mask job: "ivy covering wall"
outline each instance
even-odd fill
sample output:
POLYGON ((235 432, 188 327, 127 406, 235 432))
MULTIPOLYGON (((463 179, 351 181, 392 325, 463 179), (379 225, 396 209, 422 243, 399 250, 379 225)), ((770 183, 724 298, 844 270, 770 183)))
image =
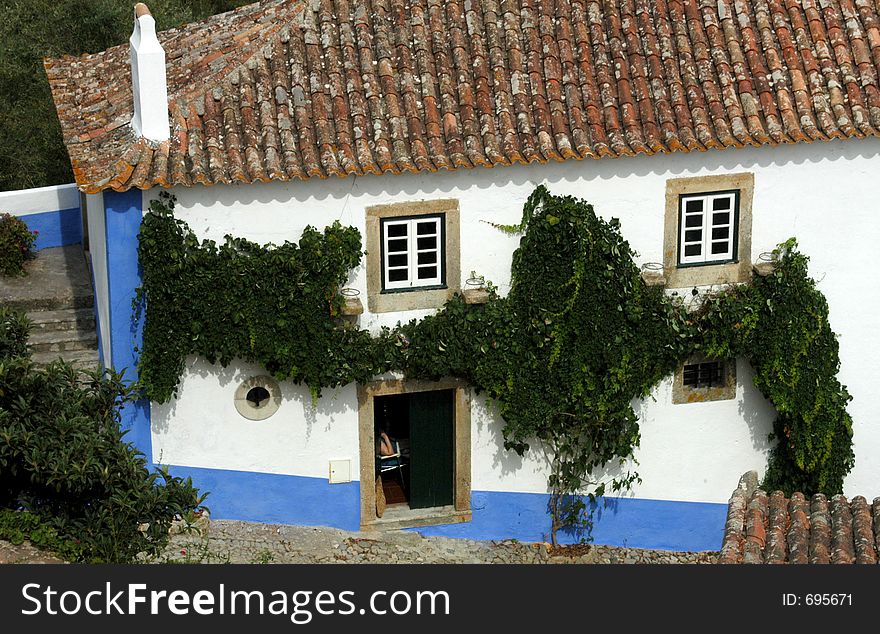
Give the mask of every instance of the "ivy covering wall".
POLYGON ((141 386, 150 399, 162 402, 173 397, 189 353, 226 365, 236 358, 260 363, 278 379, 307 384, 313 392, 397 370, 412 378, 460 377, 493 399, 504 422, 505 447, 523 454, 539 440, 550 461, 549 490, 561 507, 554 510, 554 522, 571 524, 584 510, 573 493, 596 495, 629 487, 638 476, 631 471, 609 480, 600 477, 609 463, 626 465, 639 441, 639 424, 631 405, 696 351, 721 358, 744 357, 755 367, 755 384, 779 411, 774 433, 779 441, 771 457, 765 485, 790 491, 837 493, 853 464, 851 420, 845 409, 850 396, 836 379, 839 363, 837 342, 829 324, 827 303, 807 271, 807 259, 792 241, 783 246, 775 273, 706 298, 698 312, 688 312, 678 297, 644 283, 617 220, 605 221, 583 200, 554 196, 542 185, 528 198, 521 225, 498 229, 522 233, 521 245, 513 255, 510 292, 505 298, 493 293, 486 305, 467 305, 459 295, 434 315, 375 335, 341 325, 338 317, 342 300, 338 291, 362 257, 359 231, 334 224, 321 231, 307 227, 298 243, 262 246, 229 236, 223 245, 198 240, 186 225, 173 217, 173 200, 167 196, 153 203, 143 222, 140 244, 146 319, 140 364, 141 386))
POLYGON ((223 245, 197 239, 186 224, 172 217, 173 201, 167 194, 153 202, 143 221, 139 247, 143 273, 142 298, 148 300, 143 343, 140 359, 140 380, 147 396, 158 403, 168 401, 176 392, 186 356, 194 354, 226 366, 236 357, 263 365, 275 378, 308 385, 317 397, 321 388, 367 381, 392 363, 381 344, 364 331, 339 328, 335 320, 343 301, 336 291, 361 258, 361 238, 357 229, 341 227, 338 222, 322 231, 307 227, 298 243, 262 246, 242 239, 228 237, 223 245))
POLYGON ((698 338, 707 355, 723 358, 746 357, 753 367, 755 385, 777 410, 773 436, 778 442, 773 451, 763 486, 768 489, 836 494, 842 491, 844 479, 854 465, 852 442, 852 421, 846 409, 851 396, 837 378, 840 365, 838 341, 830 326, 827 301, 808 273, 808 258, 797 250, 797 242, 791 239, 776 250, 778 262, 775 271, 766 277, 755 277, 751 283, 732 287, 710 299, 698 313, 698 338))

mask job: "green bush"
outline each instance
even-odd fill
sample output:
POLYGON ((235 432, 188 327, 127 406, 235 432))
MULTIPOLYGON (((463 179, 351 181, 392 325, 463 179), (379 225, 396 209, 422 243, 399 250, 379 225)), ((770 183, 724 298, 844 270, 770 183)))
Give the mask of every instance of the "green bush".
POLYGON ((56 529, 45 524, 40 517, 26 511, 15 511, 8 509, 0 509, 0 539, 8 541, 15 545, 19 545, 27 540, 37 547, 70 561, 76 561, 82 558, 83 548, 81 544, 72 539, 61 537, 56 529))
POLYGON ((24 274, 24 262, 29 257, 38 232, 32 232, 21 219, 4 212, 0 217, 0 274, 8 276, 24 274))
POLYGON ((132 399, 132 390, 117 373, 85 372, 59 361, 44 369, 36 368, 28 357, 0 356, 0 509, 27 512, 40 519, 39 531, 21 514, 0 523, 6 532, 20 531, 20 538, 55 540, 67 545, 58 554, 81 561, 119 563, 134 561, 139 554, 155 555, 166 545, 171 521, 199 509, 204 498, 189 481, 170 476, 165 470, 149 471, 144 456, 125 440, 120 425, 120 408, 138 406, 132 399))
POLYGON ((30 321, 24 314, 12 309, 0 307, 0 358, 9 357, 22 357, 28 354, 27 344, 30 321))

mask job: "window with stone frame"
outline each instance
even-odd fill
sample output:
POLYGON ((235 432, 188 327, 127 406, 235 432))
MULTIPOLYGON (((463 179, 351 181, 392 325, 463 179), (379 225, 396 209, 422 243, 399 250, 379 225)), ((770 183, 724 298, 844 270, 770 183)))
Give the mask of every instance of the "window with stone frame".
POLYGON ((739 206, 739 189, 728 191, 683 195, 679 197, 679 225, 678 266, 693 266, 717 264, 737 261, 739 206))
POLYGON ((461 289, 460 248, 460 220, 459 203, 456 199, 423 200, 373 206, 366 209, 366 250, 368 309, 371 313, 397 312, 441 307, 461 289))
POLYGON ((750 173, 741 173, 669 179, 666 185, 666 208, 665 213, 663 270, 667 289, 688 288, 746 282, 751 278, 751 246, 754 175, 750 173))
POLYGON ((673 377, 673 388, 672 395, 674 404, 683 404, 733 399, 736 395, 736 359, 722 359, 710 358, 700 355, 694 355, 678 368, 673 377))
POLYGON ((445 219, 443 214, 419 216, 408 218, 385 218, 381 220, 382 264, 382 292, 400 292, 443 287, 445 283, 445 219))

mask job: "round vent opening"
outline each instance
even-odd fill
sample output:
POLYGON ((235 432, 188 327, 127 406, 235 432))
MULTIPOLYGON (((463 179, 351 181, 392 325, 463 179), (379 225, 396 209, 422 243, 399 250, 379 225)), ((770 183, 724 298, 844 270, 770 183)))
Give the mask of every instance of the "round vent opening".
POLYGON ((269 418, 279 409, 281 402, 281 392, 277 381, 268 376, 257 376, 249 379, 239 386, 235 394, 235 406, 239 414, 248 420, 263 420, 269 418))

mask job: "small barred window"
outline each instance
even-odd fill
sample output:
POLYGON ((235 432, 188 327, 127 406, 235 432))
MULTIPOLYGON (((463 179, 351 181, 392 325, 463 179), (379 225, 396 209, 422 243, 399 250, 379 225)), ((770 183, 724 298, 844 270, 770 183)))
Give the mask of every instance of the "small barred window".
POLYGON ((722 387, 725 383, 724 361, 710 361, 712 362, 698 363, 685 365, 683 369, 683 384, 688 387, 722 387))

